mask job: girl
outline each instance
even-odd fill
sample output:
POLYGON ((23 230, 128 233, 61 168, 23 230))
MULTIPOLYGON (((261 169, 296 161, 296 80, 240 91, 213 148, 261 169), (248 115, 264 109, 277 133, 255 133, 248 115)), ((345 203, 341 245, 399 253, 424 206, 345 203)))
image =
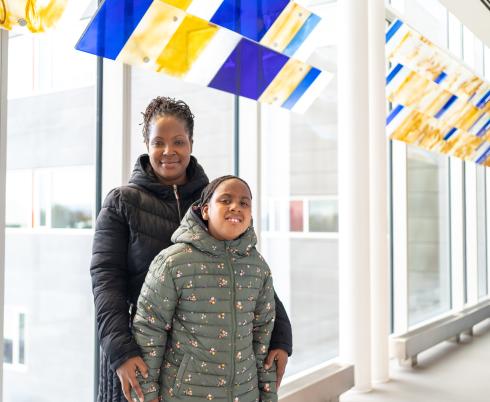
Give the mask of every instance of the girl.
MULTIPOLYGON (((198 402, 211 400, 223 402, 277 402, 275 367, 267 371, 264 366, 275 318, 274 292, 269 267, 255 248, 256 238, 251 222, 251 193, 247 183, 235 176, 223 176, 211 182, 204 190, 201 197, 187 213, 172 238, 174 245, 162 251, 152 262, 140 295, 133 325, 133 334, 149 369, 146 378, 138 377, 145 396, 140 401, 158 401, 158 397, 167 402, 180 401, 198 402)), ((139 400, 133 392, 133 400, 139 400)))

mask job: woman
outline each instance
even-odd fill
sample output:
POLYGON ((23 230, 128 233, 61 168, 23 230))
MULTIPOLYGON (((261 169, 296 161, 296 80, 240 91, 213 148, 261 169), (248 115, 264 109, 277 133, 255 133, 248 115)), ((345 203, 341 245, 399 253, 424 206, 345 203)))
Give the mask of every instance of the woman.
MULTIPOLYGON (((136 371, 147 374, 147 368, 131 335, 130 324, 139 294, 151 261, 163 249, 171 245, 171 236, 178 227, 182 218, 192 203, 198 199, 202 190, 209 181, 203 169, 192 155, 194 117, 185 102, 158 96, 149 104, 144 113, 143 134, 148 153, 139 157, 128 185, 114 189, 107 196, 97 220, 94 238, 91 271, 99 340, 102 350, 100 368, 99 402, 118 402, 130 399, 131 387, 141 397, 141 390, 136 377, 136 371)), ((276 296, 276 318, 266 365, 272 365, 273 359, 277 361, 278 387, 292 349, 291 327, 283 305, 276 296)))

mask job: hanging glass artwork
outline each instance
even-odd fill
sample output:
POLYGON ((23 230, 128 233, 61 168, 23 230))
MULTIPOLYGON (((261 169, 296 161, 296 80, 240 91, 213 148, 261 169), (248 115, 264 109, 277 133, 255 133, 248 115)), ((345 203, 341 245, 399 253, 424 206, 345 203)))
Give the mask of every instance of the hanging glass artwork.
POLYGON ((50 28, 60 19, 66 7, 68 0, 0 0, 0 28, 10 30, 15 26, 27 27, 33 33, 43 32, 50 28))
POLYGON ((390 138, 400 140, 423 148, 485 165, 490 167, 490 84, 424 37, 398 19, 391 24, 386 33, 386 55, 392 66, 386 80, 387 97, 393 107, 387 118, 387 133, 390 138))
POLYGON ((135 66, 140 66, 175 77, 269 104, 279 106, 302 113, 320 93, 331 78, 331 74, 320 70, 291 55, 305 55, 309 46, 309 34, 318 23, 318 17, 292 2, 280 0, 252 0, 246 1, 218 0, 105 0, 75 47, 79 50, 135 66))

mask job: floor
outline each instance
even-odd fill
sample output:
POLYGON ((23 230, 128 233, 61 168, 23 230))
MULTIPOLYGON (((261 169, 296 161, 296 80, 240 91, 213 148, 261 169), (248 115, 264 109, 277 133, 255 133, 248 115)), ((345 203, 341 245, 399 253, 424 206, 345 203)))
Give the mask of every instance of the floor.
POLYGON ((399 367, 397 361, 392 361, 390 372, 391 379, 387 383, 375 385, 370 393, 358 393, 350 391, 341 396, 340 402, 490 402, 490 324, 488 320, 475 328, 474 338, 464 336, 461 344, 445 342, 419 355, 419 363, 417 367, 412 369, 399 367))

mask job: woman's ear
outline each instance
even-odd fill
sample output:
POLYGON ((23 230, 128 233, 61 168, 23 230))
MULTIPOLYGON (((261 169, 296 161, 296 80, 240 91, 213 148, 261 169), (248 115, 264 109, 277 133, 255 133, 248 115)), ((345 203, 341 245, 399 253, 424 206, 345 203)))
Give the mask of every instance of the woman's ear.
POLYGON ((209 220, 209 216, 208 209, 209 211, 209 206, 210 205, 206 204, 205 205, 201 207, 201 213, 203 220, 207 221, 209 220))

